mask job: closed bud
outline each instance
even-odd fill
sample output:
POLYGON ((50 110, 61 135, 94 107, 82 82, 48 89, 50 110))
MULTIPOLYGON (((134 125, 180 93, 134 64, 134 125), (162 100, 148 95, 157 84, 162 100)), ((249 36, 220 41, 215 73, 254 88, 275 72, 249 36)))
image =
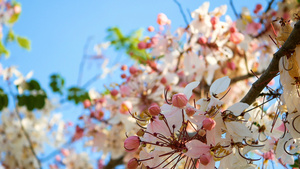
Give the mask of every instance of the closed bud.
POLYGON ((203 36, 198 39, 198 43, 201 45, 205 45, 207 42, 207 38, 203 36))
POLYGON ((188 102, 188 100, 185 94, 181 93, 179 93, 172 96, 172 105, 179 108, 183 108, 188 102))
POLYGON ((88 108, 92 105, 91 104, 90 100, 87 99, 83 102, 84 108, 88 108))
POLYGON ((129 72, 133 75, 137 73, 138 71, 138 69, 136 67, 132 66, 129 68, 129 72))
POLYGON ((187 107, 186 110, 186 114, 189 116, 193 116, 195 113, 196 112, 194 108, 190 107, 187 107))
POLYGON ((143 50, 141 49, 146 49, 147 45, 147 43, 143 41, 142 41, 138 43, 138 49, 143 50))
POLYGON ((139 148, 140 144, 140 140, 138 136, 131 136, 127 138, 124 142, 124 147, 127 152, 131 152, 135 151, 139 148))
POLYGON ((118 90, 114 89, 109 93, 113 96, 116 96, 118 94, 118 90))
POLYGON ((215 127, 216 123, 213 119, 209 118, 206 118, 203 122, 203 128, 206 130, 211 130, 215 127))
POLYGON ((127 168, 130 169, 136 169, 137 168, 139 164, 138 165, 138 160, 135 158, 134 158, 130 160, 129 161, 127 164, 127 168))
POLYGON ((159 106, 157 105, 153 105, 148 108, 149 113, 153 116, 157 116, 160 112, 161 111, 159 106))
POLYGON ((206 166, 210 161, 209 155, 204 154, 202 155, 201 155, 199 159, 200 159, 200 162, 201 164, 206 166))

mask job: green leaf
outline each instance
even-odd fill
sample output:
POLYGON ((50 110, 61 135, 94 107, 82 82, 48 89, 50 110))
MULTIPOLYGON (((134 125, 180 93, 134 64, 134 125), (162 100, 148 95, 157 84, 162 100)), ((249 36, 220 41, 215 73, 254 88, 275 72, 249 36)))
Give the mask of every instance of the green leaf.
POLYGON ((18 14, 13 14, 9 20, 8 23, 13 24, 17 21, 20 15, 20 13, 18 14))
POLYGON ((298 3, 300 3, 300 0, 297 0, 298 3))
POLYGON ((30 50, 31 48, 31 44, 30 40, 29 40, 26 38, 18 36, 17 39, 17 41, 19 45, 20 46, 25 49, 30 50))
POLYGON ((15 41, 15 37, 14 33, 12 29, 10 29, 5 40, 6 44, 7 42, 11 42, 15 41))
POLYGON ((0 57, 3 53, 7 59, 8 58, 10 54, 9 52, 5 47, 1 41, 0 42, 0 57))
POLYGON ((39 84, 36 80, 32 80, 28 83, 29 85, 29 90, 40 90, 41 88, 39 84))
POLYGON ((63 94, 64 84, 64 79, 58 74, 54 74, 50 76, 51 80, 50 78, 50 86, 53 92, 56 93, 60 93, 61 95, 63 94))

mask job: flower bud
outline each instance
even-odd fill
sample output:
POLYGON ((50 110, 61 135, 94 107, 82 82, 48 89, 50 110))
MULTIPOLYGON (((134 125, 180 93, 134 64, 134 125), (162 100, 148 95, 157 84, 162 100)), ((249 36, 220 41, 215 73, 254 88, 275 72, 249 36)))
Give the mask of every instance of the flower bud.
POLYGON ((160 25, 165 25, 169 23, 169 19, 167 17, 164 13, 160 13, 159 15, 158 13, 157 19, 157 23, 160 25))
POLYGON ((134 158, 130 160, 129 161, 127 164, 127 168, 130 169, 136 169, 138 166, 138 162, 136 158, 134 158))
POLYGON ((204 154, 202 155, 201 155, 199 159, 200 159, 200 162, 201 164, 206 166, 210 161, 209 155, 204 154))
POLYGON ((185 94, 181 93, 179 93, 172 96, 172 105, 179 108, 183 108, 188 102, 188 100, 185 94))
POLYGON ((228 63, 227 61, 227 67, 231 70, 235 70, 236 68, 236 66, 234 62, 233 61, 229 61, 228 63))
POLYGON ((157 116, 160 112, 161 111, 159 106, 157 105, 153 105, 148 108, 149 113, 153 116, 157 116))
POLYGON ((118 94, 118 90, 114 89, 109 93, 113 96, 116 96, 118 94))
POLYGON ((235 32, 231 34, 229 40, 235 44, 237 44, 241 43, 244 39, 244 35, 238 32, 235 32))
POLYGON ((198 43, 201 45, 205 45, 207 42, 207 38, 203 36, 198 39, 198 43))
POLYGON ((138 43, 138 49, 142 50, 140 49, 146 49, 147 43, 143 41, 142 41, 138 43))
POLYGON ((186 110, 186 114, 189 116, 193 116, 195 113, 196 112, 194 108, 190 107, 187 107, 186 110))
POLYGON ((206 130, 211 130, 215 127, 216 123, 213 119, 209 118, 206 118, 203 122, 203 128, 206 130))
POLYGON ((152 32, 156 29, 152 26, 149 26, 148 29, 149 32, 152 32))
POLYGON ((86 101, 85 99, 83 103, 84 107, 84 108, 88 108, 92 105, 91 104, 90 100, 86 99, 86 101))
POLYGON ((126 69, 127 71, 127 65, 122 65, 121 68, 121 70, 125 71, 126 69))
POLYGON ((137 73, 138 71, 138 69, 136 67, 132 66, 129 68, 129 72, 133 75, 137 73))
POLYGON ((139 148, 140 144, 140 140, 138 136, 131 136, 127 138, 124 142, 124 147, 127 152, 131 152, 135 151, 139 148))

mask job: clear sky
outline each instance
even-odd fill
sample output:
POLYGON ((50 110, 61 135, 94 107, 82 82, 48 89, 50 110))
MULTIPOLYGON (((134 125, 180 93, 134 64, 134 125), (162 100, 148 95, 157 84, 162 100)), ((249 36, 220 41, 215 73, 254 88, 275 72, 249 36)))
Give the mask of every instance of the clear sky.
MULTIPOLYGON (((7 60, 1 58, 1 64, 5 67, 11 65, 17 65, 23 74, 26 74, 33 69, 34 73, 33 78, 39 80, 43 88, 49 91, 49 76, 53 73, 61 73, 66 79, 66 85, 68 86, 76 84, 77 80, 79 66, 82 56, 84 46, 88 37, 93 36, 94 38, 91 47, 95 44, 100 42, 104 42, 107 34, 106 30, 110 27, 117 26, 121 28, 125 34, 129 33, 140 28, 146 29, 150 24, 157 28, 156 19, 158 13, 165 13, 172 22, 172 29, 174 30, 180 26, 186 26, 178 7, 173 0, 83 0, 18 0, 22 5, 22 13, 14 28, 15 33, 22 36, 25 36, 30 39, 32 44, 30 53, 20 48, 15 44, 11 44, 7 47, 11 52, 11 57, 7 60)), ((181 3, 189 21, 190 21, 187 11, 192 11, 198 8, 205 1, 199 0, 177 0, 181 3)), ((266 1, 257 0, 249 1, 233 0, 238 13, 241 12, 242 7, 246 6, 252 11, 258 2, 266 6, 266 1)), ((225 4, 229 4, 229 0, 212 0, 210 10, 212 10, 216 7, 225 4)), ((228 6, 227 14, 235 20, 232 9, 228 6)), ((111 57, 115 57, 116 53, 110 53, 111 57)), ((96 67, 97 64, 91 65, 96 67)), ((89 69, 86 66, 85 70, 89 69)), ((87 75, 90 72, 86 71, 87 75)))

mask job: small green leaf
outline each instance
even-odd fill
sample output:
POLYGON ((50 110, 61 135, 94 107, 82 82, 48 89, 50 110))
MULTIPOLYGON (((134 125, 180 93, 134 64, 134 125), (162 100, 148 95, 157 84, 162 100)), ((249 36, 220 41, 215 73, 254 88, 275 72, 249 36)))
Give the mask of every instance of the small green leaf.
POLYGON ((13 24, 17 21, 20 15, 20 13, 18 14, 13 14, 9 20, 8 23, 13 24))
POLYGON ((7 59, 8 58, 10 54, 9 52, 2 43, 0 40, 0 57, 3 53, 7 59))
POLYGON ((8 33, 5 41, 7 42, 5 43, 9 42, 11 42, 15 41, 15 37, 14 33, 12 29, 10 29, 8 33))
POLYGON ((30 50, 31 49, 31 45, 30 41, 26 38, 18 36, 17 39, 17 41, 19 45, 20 46, 25 49, 30 50))

